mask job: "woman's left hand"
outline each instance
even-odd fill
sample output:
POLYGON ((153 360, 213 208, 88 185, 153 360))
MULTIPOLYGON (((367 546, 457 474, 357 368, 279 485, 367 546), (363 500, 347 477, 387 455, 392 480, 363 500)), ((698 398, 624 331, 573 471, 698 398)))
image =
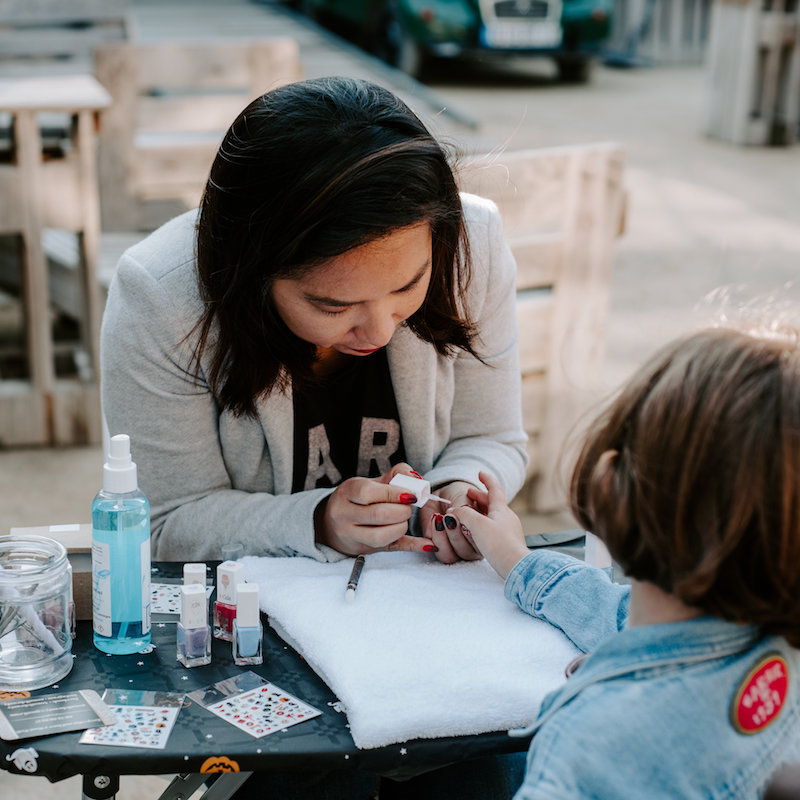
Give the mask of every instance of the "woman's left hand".
POLYGON ((444 563, 454 563, 460 560, 480 560, 482 557, 470 540, 463 534, 460 524, 454 515, 444 512, 464 506, 475 506, 468 494, 470 489, 475 491, 475 487, 469 483, 458 481, 438 487, 432 493, 450 502, 447 504, 432 500, 419 510, 419 519, 423 535, 431 540, 436 547, 435 558, 444 563))

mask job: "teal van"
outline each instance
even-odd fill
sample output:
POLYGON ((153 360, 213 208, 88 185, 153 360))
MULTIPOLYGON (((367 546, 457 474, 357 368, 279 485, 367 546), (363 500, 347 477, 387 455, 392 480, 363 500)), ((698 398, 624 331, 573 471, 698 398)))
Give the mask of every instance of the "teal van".
POLYGON ((431 58, 518 55, 544 55, 554 60, 562 80, 580 83, 588 78, 591 59, 599 52, 611 32, 613 0, 296 0, 299 10, 319 22, 347 32, 363 48, 415 77, 420 77, 431 58))

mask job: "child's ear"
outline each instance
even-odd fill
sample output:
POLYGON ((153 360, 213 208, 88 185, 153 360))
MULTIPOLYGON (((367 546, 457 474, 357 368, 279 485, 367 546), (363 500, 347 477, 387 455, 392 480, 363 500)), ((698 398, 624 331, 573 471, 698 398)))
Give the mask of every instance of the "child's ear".
POLYGON ((610 449, 603 452, 598 459, 591 476, 591 484, 588 497, 592 517, 596 528, 593 532, 606 542, 609 533, 620 534, 627 534, 631 521, 629 514, 629 506, 631 495, 630 474, 618 450, 610 449))
POLYGON ((609 496, 613 489, 613 485, 616 469, 616 464, 619 454, 618 450, 612 449, 604 451, 600 456, 592 473, 592 482, 598 491, 604 496, 609 496))

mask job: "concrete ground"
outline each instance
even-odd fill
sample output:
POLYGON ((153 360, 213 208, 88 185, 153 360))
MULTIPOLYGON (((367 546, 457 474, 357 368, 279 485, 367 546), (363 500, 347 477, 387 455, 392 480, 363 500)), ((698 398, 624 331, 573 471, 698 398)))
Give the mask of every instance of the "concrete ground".
MULTIPOLYGON (((221 34, 256 33, 257 24, 270 33, 285 32, 297 36, 308 76, 344 72, 372 77, 398 90, 450 137, 463 137, 466 146, 479 141, 502 150, 613 140, 625 145, 629 204, 626 234, 620 239, 613 272, 606 352, 606 390, 616 386, 657 347, 679 333, 722 312, 734 315, 754 306, 795 318, 797 302, 796 276, 800 267, 800 144, 792 148, 743 148, 712 141, 703 136, 704 72, 701 66, 663 67, 622 71, 599 67, 587 86, 562 86, 552 81, 546 64, 518 62, 500 68, 450 66, 437 71, 425 87, 359 56, 312 28, 265 5, 207 0, 133 0, 132 7, 142 35, 169 35, 179 27, 187 37, 209 24, 221 34), (437 103, 448 109, 436 118, 437 103), (475 129, 462 124, 463 120, 476 122, 475 129)), ((0 450, 0 534, 13 526, 88 521, 90 501, 99 486, 102 462, 100 447, 0 450)), ((11 776, 0 770, 0 795, 4 798, 30 797, 42 800, 80 794, 79 778, 50 786, 45 780, 11 776)), ((156 797, 166 784, 159 778, 123 778, 120 799, 156 797)), ((525 520, 528 532, 555 531, 574 525, 568 513, 563 512, 544 516, 532 515, 525 520)))

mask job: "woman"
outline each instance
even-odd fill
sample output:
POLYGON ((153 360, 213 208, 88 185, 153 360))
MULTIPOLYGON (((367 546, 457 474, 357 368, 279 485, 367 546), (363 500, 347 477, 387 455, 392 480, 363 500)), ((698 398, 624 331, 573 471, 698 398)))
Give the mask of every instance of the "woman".
POLYGON ((176 217, 123 255, 111 286, 102 329, 103 404, 110 431, 129 433, 142 487, 152 503, 153 557, 166 560, 218 558, 224 541, 241 541, 249 555, 302 555, 324 560, 387 549, 428 551, 444 562, 480 557, 460 530, 445 527, 442 512, 465 504, 481 469, 491 469, 509 497, 521 487, 526 466, 514 305, 515 268, 495 205, 479 198, 459 195, 445 152, 415 115, 389 91, 360 80, 327 77, 277 88, 252 102, 231 125, 215 158, 199 211, 176 217), (412 521, 413 494, 388 483, 396 472, 423 474, 446 503, 429 502, 412 521))

